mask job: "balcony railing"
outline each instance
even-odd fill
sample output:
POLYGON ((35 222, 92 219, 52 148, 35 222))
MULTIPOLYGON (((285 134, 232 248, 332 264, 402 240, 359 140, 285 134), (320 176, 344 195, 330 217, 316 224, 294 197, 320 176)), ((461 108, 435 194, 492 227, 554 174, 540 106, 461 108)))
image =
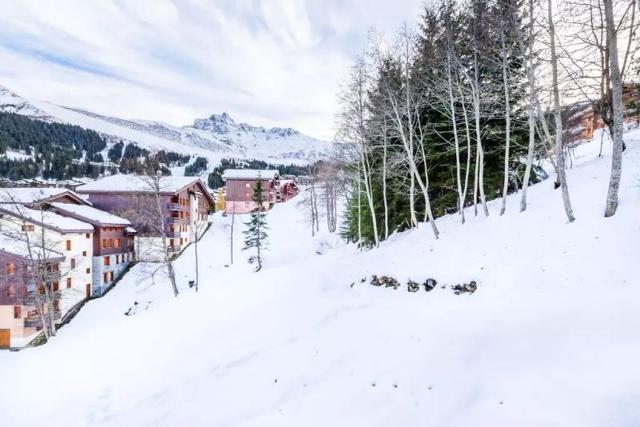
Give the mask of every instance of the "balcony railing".
POLYGON ((182 207, 180 204, 176 203, 168 203, 168 209, 171 211, 178 211, 182 209, 182 207))

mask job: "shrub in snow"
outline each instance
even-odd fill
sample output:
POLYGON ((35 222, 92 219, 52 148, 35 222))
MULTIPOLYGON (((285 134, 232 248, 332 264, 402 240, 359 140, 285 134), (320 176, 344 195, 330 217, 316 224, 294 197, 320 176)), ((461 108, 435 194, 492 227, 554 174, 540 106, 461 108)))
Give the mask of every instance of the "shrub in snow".
POLYGON ((409 280, 407 283, 407 288, 408 292, 415 292, 419 291, 420 287, 419 283, 416 282, 412 280, 409 280))
POLYGON ((437 284, 437 280, 436 280, 432 278, 428 278, 423 284, 425 291, 429 292, 430 291, 435 288, 435 287, 437 284))
POLYGON ((470 283, 463 283, 461 286, 460 284, 452 286, 452 290, 453 289, 455 294, 458 295, 464 293, 470 293, 468 294, 474 293, 477 289, 477 285, 475 281, 471 281, 470 283))

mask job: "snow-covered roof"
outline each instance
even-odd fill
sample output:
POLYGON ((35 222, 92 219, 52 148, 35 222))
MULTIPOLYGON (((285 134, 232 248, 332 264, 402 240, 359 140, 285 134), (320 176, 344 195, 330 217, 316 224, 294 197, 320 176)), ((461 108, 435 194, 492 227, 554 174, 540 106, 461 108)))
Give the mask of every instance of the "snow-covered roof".
POLYGON ((278 170, 271 170, 249 169, 226 169, 221 177, 224 179, 259 179, 270 180, 275 178, 279 174, 278 170))
POLYGON ((26 221, 63 232, 93 232, 94 228, 91 224, 72 218, 63 216, 51 211, 31 209, 23 206, 9 205, 1 205, 0 212, 6 214, 26 220, 26 221))
POLYGON ((51 203, 51 206, 57 210, 65 212, 74 216, 78 216, 91 222, 95 222, 101 225, 120 225, 127 226, 131 224, 129 220, 90 206, 65 203, 61 203, 51 203))
MULTIPOLYGON (((76 191, 81 192, 149 192, 153 191, 153 187, 148 177, 135 175, 128 175, 118 174, 103 178, 93 182, 79 186, 76 191)), ((162 192, 176 192, 192 184, 197 181, 202 181, 197 177, 171 176, 164 176, 160 178, 160 188, 162 192)))
POLYGON ((21 188, 13 187, 11 188, 0 188, 0 203, 33 203, 37 202, 67 193, 71 196, 83 200, 81 196, 66 188, 38 187, 27 187, 21 188))
MULTIPOLYGON (((30 257, 29 250, 29 246, 25 240, 20 237, 16 237, 5 235, 0 235, 0 250, 14 254, 26 258, 30 257)), ((63 257, 62 253, 46 248, 44 255, 47 259, 63 257)), ((42 255, 42 247, 36 246, 36 242, 31 242, 32 248, 32 255, 35 259, 42 255)))
POLYGON ((137 229, 136 231, 133 227, 128 226, 130 227, 126 227, 125 231, 128 233, 134 234, 132 233, 137 233, 137 229))

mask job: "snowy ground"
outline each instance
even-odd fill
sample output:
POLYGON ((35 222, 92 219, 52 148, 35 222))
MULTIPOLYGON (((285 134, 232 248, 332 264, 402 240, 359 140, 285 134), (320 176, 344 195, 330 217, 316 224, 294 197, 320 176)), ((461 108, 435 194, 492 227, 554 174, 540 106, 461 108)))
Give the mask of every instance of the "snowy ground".
MULTIPOLYGON (((640 426, 640 289, 638 254, 640 247, 640 133, 629 134, 618 215, 608 219, 602 218, 610 165, 609 154, 597 159, 598 144, 580 147, 575 165, 568 175, 576 222, 566 223, 559 194, 549 181, 531 188, 528 212, 518 213, 518 198, 510 197, 507 215, 500 217, 497 203, 490 205, 491 217, 474 217, 470 209, 463 227, 455 215, 440 219, 441 239, 435 242, 428 227, 394 236, 379 249, 362 253, 326 234, 311 239, 305 220, 293 200, 270 211, 271 247, 263 272, 252 273, 243 252, 236 250, 236 263, 228 269, 228 220, 219 216, 201 244, 201 292, 185 289, 176 300, 165 282, 150 288, 140 279, 142 266, 138 266, 104 299, 93 301, 46 346, 17 353, 0 352, 0 410, 2 425, 83 425, 334 426, 640 426), (384 273, 405 281, 435 277, 442 285, 477 280, 479 289, 474 295, 454 295, 449 288, 409 294, 404 284, 398 291, 359 283, 361 277, 384 273), (123 315, 138 300, 135 316, 123 315)), ((176 263, 181 285, 194 275, 192 246, 176 263)), ((242 239, 237 227, 236 243, 242 239)))

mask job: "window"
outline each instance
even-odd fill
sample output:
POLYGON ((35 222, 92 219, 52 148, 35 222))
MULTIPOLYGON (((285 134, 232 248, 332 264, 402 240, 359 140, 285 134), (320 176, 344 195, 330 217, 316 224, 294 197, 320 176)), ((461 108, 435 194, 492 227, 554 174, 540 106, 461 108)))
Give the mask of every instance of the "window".
POLYGON ((14 298, 15 296, 15 285, 9 285, 6 290, 6 296, 9 298, 14 298))
POLYGON ((21 319, 22 317, 22 307, 20 306, 14 306, 14 319, 21 319))
POLYGON ((28 231, 26 232, 34 231, 34 227, 35 228, 33 224, 24 224, 26 225, 22 225, 22 231, 28 231))
POLYGON ((67 240, 66 243, 66 250, 69 251, 71 250, 71 240, 67 240))
POLYGON ((87 256, 87 251, 83 251, 82 254, 82 256, 87 256))
POLYGON ((174 239, 169 239, 169 246, 172 247, 174 246, 174 239))
POLYGON ((119 265, 119 255, 116 255, 115 261, 117 265, 118 263, 119 265))
POLYGON ((107 239, 102 239, 102 248, 107 248, 107 239))
POLYGON ((86 233, 85 236, 88 240, 90 237, 90 233, 86 233))
POLYGON ((53 282, 52 286, 52 290, 55 292, 59 291, 59 283, 57 282, 53 282))
POLYGON ((120 239, 115 239, 114 243, 116 248, 119 248, 120 246, 120 239))
POLYGON ((70 267, 71 269, 75 269, 76 267, 76 262, 75 258, 72 258, 70 261, 70 267))
POLYGON ((91 271, 91 269, 90 268, 86 268, 86 272, 88 275, 91 271))
POLYGON ((114 275, 113 271, 109 273, 110 277, 110 281, 113 281, 114 279, 114 275))
POLYGON ((108 277, 109 277, 107 272, 103 273, 103 281, 104 283, 108 283, 108 277))
POLYGON ((110 264, 110 257, 108 256, 104 256, 103 259, 103 265, 105 266, 109 266, 110 264))
POLYGON ((245 183, 245 188, 250 188, 251 186, 251 184, 249 183, 245 183))
POLYGON ((110 248, 113 248, 114 247, 114 243, 113 239, 108 239, 108 245, 109 243, 108 247, 110 248))
POLYGON ((15 274, 15 264, 13 263, 7 263, 6 266, 6 274, 11 275, 15 274))
POLYGON ((66 277, 66 285, 67 289, 72 287, 72 280, 69 276, 67 279, 66 277))

